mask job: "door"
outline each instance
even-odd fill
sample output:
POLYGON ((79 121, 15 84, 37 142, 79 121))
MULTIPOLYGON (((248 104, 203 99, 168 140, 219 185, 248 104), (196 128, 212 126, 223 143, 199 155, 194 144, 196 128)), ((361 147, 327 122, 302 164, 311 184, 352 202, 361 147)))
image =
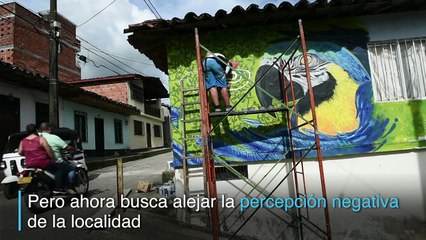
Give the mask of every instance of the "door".
POLYGON ((100 156, 104 156, 105 150, 104 130, 104 120, 99 118, 95 118, 95 141, 96 155, 100 156))
POLYGON ((148 123, 146 123, 147 139, 147 148, 152 148, 151 137, 151 125, 148 123))
POLYGON ((170 117, 168 116, 166 117, 164 117, 163 128, 163 135, 164 147, 170 147, 171 145, 171 136, 170 121, 170 117))
MULTIPOLYGON (((2 125, 0 128, 0 153, 2 153, 7 142, 9 135, 20 131, 20 99, 12 96, 0 95, 0 121, 2 125)), ((31 123, 29 122, 24 124, 31 123)))

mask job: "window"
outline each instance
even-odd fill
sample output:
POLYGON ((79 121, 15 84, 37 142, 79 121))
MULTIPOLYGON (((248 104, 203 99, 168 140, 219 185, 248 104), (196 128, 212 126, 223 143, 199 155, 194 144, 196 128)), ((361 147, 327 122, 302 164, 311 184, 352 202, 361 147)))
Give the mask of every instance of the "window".
POLYGON ((79 135, 82 143, 83 142, 88 142, 87 133, 87 114, 85 113, 76 111, 74 114, 75 132, 76 130, 79 135))
POLYGON ((143 136, 144 134, 144 128, 143 130, 144 123, 140 121, 134 120, 134 135, 139 135, 143 136))
POLYGON ((161 127, 158 125, 154 125, 154 137, 161 137, 161 127))
POLYGON ((115 139, 115 143, 123 143, 123 132, 122 121, 120 120, 115 119, 114 122, 114 131, 115 139))
POLYGON ((368 48, 375 100, 378 102, 383 102, 426 98, 426 70, 424 66, 426 66, 426 38, 417 38, 413 39, 391 40, 390 41, 374 42, 368 44, 368 48))
MULTIPOLYGON (((216 176, 216 180, 218 181, 235 180, 240 179, 240 178, 224 167, 217 167, 215 168, 216 176)), ((247 178, 248 176, 248 169, 247 165, 240 165, 238 166, 232 166, 235 170, 239 172, 239 173, 247 178)))
POLYGON ((144 101, 144 93, 143 88, 139 86, 132 83, 130 84, 131 92, 131 98, 139 101, 142 102, 144 101))

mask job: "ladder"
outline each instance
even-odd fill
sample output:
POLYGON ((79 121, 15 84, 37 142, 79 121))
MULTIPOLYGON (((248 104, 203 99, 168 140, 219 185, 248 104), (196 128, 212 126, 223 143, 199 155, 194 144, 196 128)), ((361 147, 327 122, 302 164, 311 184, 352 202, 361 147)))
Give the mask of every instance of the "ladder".
MULTIPOLYGON (((208 197, 207 181, 205 172, 206 170, 204 163, 202 170, 190 167, 188 161, 196 159, 204 159, 203 149, 200 149, 201 154, 191 155, 188 151, 188 145, 192 143, 192 145, 197 145, 196 142, 201 140, 201 125, 198 124, 199 127, 188 132, 188 125, 191 124, 198 123, 202 124, 200 101, 200 92, 198 87, 189 88, 185 88, 185 84, 183 80, 180 80, 181 100, 181 110, 182 116, 181 120, 182 126, 182 163, 183 169, 184 191, 184 195, 187 197, 208 197), (195 189, 190 185, 190 179, 202 179, 204 187, 195 189), (192 115, 192 117, 187 117, 192 115)), ((209 215, 207 209, 201 209, 200 212, 195 212, 189 208, 186 208, 184 214, 185 222, 192 223, 194 218, 204 218, 208 221, 209 215)))

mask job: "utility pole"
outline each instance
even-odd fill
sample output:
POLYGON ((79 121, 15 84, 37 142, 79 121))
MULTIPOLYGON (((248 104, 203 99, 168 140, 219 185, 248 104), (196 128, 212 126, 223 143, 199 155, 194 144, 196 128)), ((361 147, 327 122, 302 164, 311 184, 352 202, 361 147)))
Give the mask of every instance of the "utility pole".
POLYGON ((59 127, 58 114, 58 96, 57 92, 58 70, 58 49, 59 35, 60 23, 57 22, 57 0, 50 0, 49 22, 50 26, 50 32, 49 55, 49 122, 59 127))

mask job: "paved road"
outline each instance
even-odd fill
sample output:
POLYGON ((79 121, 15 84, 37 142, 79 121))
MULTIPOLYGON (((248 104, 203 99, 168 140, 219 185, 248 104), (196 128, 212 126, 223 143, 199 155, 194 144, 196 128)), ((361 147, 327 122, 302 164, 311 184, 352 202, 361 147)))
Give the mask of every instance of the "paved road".
MULTIPOLYGON (((155 214, 138 210, 128 210, 121 215, 132 218, 141 215, 142 222, 141 228, 128 230, 122 229, 111 229, 95 230, 70 228, 70 219, 72 214, 77 217, 85 218, 92 217, 100 209, 79 209, 71 208, 68 203, 63 209, 53 209, 41 214, 35 215, 39 218, 46 218, 48 222, 47 228, 43 229, 29 229, 27 223, 28 219, 35 216, 24 207, 22 209, 22 224, 23 228, 22 232, 17 232, 17 211, 18 203, 17 199, 7 200, 1 193, 0 200, 0 240, 7 239, 98 239, 205 239, 209 239, 209 234, 195 229, 180 225, 178 222, 161 217, 155 217, 155 214), (52 219, 53 215, 65 218, 67 225, 65 229, 52 228, 52 219)), ((139 180, 142 180, 154 183, 161 183, 161 174, 167 167, 166 163, 172 159, 172 152, 126 163, 124 165, 124 182, 125 188, 131 188, 136 189, 136 185, 139 180)), ((116 171, 115 167, 106 167, 108 168, 99 169, 90 173, 90 190, 88 196, 92 198, 111 197, 115 196, 116 186, 116 171)), ((138 193, 133 193, 134 197, 138 193)))

